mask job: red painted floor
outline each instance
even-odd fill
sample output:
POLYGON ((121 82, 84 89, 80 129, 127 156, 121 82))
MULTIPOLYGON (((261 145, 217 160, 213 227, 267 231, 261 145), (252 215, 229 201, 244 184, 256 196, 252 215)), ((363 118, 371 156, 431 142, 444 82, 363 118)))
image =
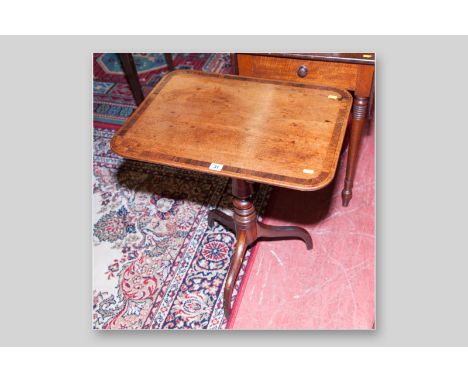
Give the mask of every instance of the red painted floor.
POLYGON ((364 133, 353 193, 353 198, 347 208, 341 206, 341 191, 344 177, 346 153, 342 157, 334 183, 322 190, 315 192, 304 192, 275 188, 264 221, 269 224, 280 225, 299 225, 309 230, 314 242, 313 251, 307 251, 303 243, 297 240, 260 242, 248 266, 248 273, 234 308, 229 325, 233 329, 373 329, 375 313, 375 250, 374 246, 375 236, 374 220, 375 216, 374 127, 372 122, 364 133))

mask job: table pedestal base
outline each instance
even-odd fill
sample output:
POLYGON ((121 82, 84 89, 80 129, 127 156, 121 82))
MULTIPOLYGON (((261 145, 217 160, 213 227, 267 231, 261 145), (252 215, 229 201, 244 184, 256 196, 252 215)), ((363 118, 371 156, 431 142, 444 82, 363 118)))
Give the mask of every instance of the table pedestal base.
POLYGON ((298 238, 302 240, 306 243, 307 249, 312 249, 312 240, 310 235, 304 228, 289 226, 270 226, 257 221, 257 214, 250 198, 253 193, 253 188, 252 183, 242 180, 232 179, 232 189, 234 213, 232 217, 218 210, 213 210, 208 213, 208 222, 211 228, 214 221, 216 221, 236 232, 237 242, 233 257, 227 274, 224 292, 224 309, 226 317, 229 317, 231 312, 231 302, 234 286, 247 249, 251 245, 257 240, 263 238, 298 238))

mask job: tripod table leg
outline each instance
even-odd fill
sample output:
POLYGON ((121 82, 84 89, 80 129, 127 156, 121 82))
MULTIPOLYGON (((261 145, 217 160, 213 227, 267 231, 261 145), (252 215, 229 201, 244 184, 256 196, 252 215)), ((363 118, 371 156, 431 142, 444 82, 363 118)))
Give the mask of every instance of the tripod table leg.
POLYGON ((242 264, 243 260, 246 250, 247 246, 246 235, 245 231, 240 231, 237 238, 237 242, 233 257, 229 268, 226 280, 224 291, 224 307, 225 315, 229 318, 231 311, 232 307, 231 306, 232 295, 236 279, 242 264))
POLYGON ((235 231, 235 226, 233 218, 225 213, 218 210, 212 210, 208 212, 208 223, 210 227, 213 227, 214 220, 229 228, 230 230, 235 231))
POLYGON ((313 247, 312 239, 309 233, 304 229, 300 227, 294 226, 272 226, 257 222, 257 234, 259 238, 279 238, 283 239, 290 238, 298 238, 305 242, 306 246, 308 250, 312 249, 313 247))

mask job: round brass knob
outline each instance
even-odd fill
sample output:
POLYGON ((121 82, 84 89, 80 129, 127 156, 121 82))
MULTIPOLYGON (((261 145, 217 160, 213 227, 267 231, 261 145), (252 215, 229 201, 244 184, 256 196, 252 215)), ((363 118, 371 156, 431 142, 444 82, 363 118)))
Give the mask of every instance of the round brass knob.
POLYGON ((301 65, 298 69, 297 71, 297 75, 302 78, 306 77, 308 73, 308 69, 305 65, 301 65))

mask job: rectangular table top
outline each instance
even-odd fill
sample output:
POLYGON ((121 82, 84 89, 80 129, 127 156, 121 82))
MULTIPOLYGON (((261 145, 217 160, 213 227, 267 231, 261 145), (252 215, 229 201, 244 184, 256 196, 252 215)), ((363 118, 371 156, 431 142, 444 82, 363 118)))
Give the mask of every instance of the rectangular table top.
POLYGON ((125 158, 209 173, 301 190, 315 190, 326 186, 333 178, 341 148, 352 103, 352 97, 346 90, 330 87, 193 71, 179 70, 165 75, 140 106, 117 132, 111 142, 111 150, 125 158))

